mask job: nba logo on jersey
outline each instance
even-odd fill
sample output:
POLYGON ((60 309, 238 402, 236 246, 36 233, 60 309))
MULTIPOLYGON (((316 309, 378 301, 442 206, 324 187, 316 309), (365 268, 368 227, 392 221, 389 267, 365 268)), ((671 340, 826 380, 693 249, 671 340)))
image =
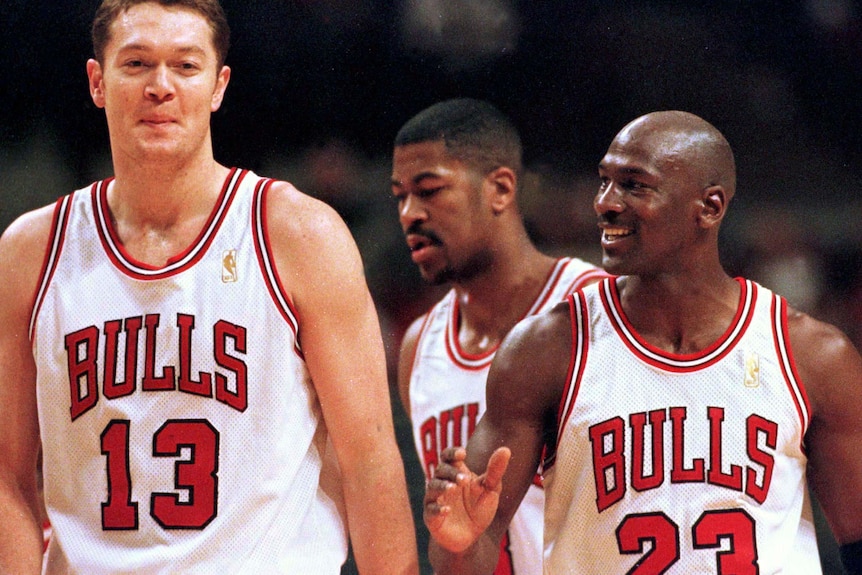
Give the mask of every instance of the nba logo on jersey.
POLYGON ((759 374, 760 370, 758 353, 750 351, 746 353, 744 386, 748 388, 755 388, 759 387, 759 374))
POLYGON ((232 283, 237 281, 236 254, 236 250, 233 249, 229 250, 225 250, 222 255, 222 271, 221 278, 223 283, 232 283))

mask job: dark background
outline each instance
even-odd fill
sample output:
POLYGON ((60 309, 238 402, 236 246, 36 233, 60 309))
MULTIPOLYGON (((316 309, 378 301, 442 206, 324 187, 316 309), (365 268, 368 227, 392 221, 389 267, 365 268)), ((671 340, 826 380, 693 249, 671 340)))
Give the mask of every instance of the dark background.
MULTIPOLYGON (((487 98, 509 114, 522 130, 528 168, 521 199, 528 225, 536 242, 549 252, 574 253, 596 261, 597 237, 589 201, 596 188, 595 166, 615 133, 637 115, 660 109, 682 109, 701 115, 722 130, 737 153, 739 189, 725 226, 722 246, 728 271, 753 278, 782 293, 797 307, 838 325, 862 344, 862 203, 859 196, 862 155, 862 6, 855 0, 620 1, 398 0, 374 2, 355 0, 222 0, 234 33, 228 63, 234 71, 224 105, 212 120, 217 160, 289 180, 336 207, 355 233, 381 317, 392 367, 402 329, 440 293, 423 286, 406 253, 388 187, 390 141, 401 124, 425 106, 451 96, 487 98)), ((91 54, 89 27, 97 2, 4 0, 0 6, 0 70, 0 227, 5 228, 17 215, 111 173, 104 113, 91 105, 84 66, 91 54)), ((421 483, 402 411, 395 405, 395 417, 417 503, 421 483)), ((826 544, 827 573, 840 573, 826 544)))

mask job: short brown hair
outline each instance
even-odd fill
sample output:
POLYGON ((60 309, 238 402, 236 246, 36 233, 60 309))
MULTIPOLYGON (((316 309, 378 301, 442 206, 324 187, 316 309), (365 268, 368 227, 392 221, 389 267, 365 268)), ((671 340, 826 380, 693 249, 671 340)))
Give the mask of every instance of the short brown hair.
POLYGON ((217 54, 218 64, 220 68, 225 62, 230 43, 230 31, 225 14, 218 0, 103 0, 95 15, 91 31, 94 54, 97 61, 103 64, 105 48, 110 39, 110 27, 119 15, 136 5, 148 2, 152 2, 164 6, 171 6, 183 8, 199 13, 207 20, 212 31, 213 44, 217 54))

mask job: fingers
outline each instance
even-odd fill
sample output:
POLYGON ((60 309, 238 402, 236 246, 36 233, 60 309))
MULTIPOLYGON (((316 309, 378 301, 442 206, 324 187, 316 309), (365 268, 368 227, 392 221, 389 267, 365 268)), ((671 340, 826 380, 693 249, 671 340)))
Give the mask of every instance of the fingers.
POLYGON ((488 465, 483 480, 483 486, 487 489, 493 491, 499 491, 502 487, 502 479, 508 466, 511 456, 511 452, 509 448, 505 447, 500 447, 494 451, 489 459, 488 465))
MULTIPOLYGON (((447 494, 472 475, 464 462, 466 451, 462 446, 454 448, 448 448, 441 453, 440 461, 435 470, 434 477, 427 481, 424 503, 426 517, 444 515, 450 511, 447 502, 447 494)), ((448 497, 455 497, 451 493, 448 497)))

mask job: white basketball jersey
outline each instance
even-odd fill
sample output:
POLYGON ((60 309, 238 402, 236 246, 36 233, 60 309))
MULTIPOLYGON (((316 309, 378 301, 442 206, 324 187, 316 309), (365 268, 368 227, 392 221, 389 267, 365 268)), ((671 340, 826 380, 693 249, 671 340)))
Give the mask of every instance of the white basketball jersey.
POLYGON ((105 198, 111 180, 101 181, 61 199, 56 205, 53 235, 32 316, 31 336, 37 367, 38 405, 44 464, 46 503, 53 530, 46 559, 46 573, 115 574, 338 573, 348 551, 340 486, 333 469, 324 465, 327 436, 318 401, 297 338, 302 326, 276 274, 264 215, 266 193, 272 181, 235 168, 230 174, 210 218, 195 243, 160 269, 135 261, 124 250, 112 225, 105 198))
POLYGON ((574 341, 569 385, 562 401, 555 457, 546 460, 545 571, 547 575, 608 573, 659 574, 813 575, 821 572, 805 478, 806 460, 803 443, 811 411, 788 346, 786 301, 754 282, 738 279, 741 293, 737 314, 722 338, 697 354, 675 355, 649 345, 631 326, 621 308, 615 280, 605 280, 570 297, 574 341))
MULTIPOLYGON (((414 439, 420 461, 428 478, 432 477, 441 451, 451 446, 465 446, 486 406, 485 386, 488 373, 496 348, 479 356, 463 352, 458 340, 459 312, 455 291, 451 290, 426 315, 420 334, 410 380, 410 408, 414 439)), ((544 495, 538 479, 535 485, 531 486, 513 519, 501 549, 501 556, 494 575, 539 575, 541 571, 541 554, 544 495)), ((607 274, 594 266, 575 258, 559 259, 540 294, 527 315, 536 314, 564 300, 567 295, 587 282, 607 274)))

